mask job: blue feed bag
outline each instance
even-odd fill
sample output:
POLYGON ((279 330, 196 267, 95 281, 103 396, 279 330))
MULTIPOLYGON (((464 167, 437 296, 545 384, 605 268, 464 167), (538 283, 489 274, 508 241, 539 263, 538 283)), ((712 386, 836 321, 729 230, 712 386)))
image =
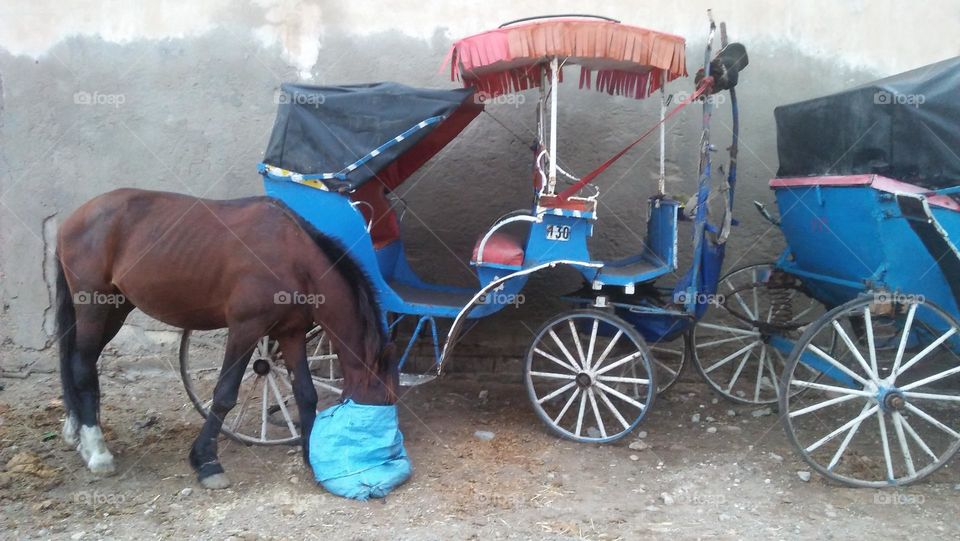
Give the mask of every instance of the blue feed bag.
POLYGON ((397 406, 393 405, 364 405, 348 400, 318 413, 310 436, 309 447, 309 460, 316 479, 325 489, 334 494, 352 499, 365 500, 371 497, 385 497, 389 492, 410 478, 412 467, 403 445, 403 437, 398 426, 397 406))

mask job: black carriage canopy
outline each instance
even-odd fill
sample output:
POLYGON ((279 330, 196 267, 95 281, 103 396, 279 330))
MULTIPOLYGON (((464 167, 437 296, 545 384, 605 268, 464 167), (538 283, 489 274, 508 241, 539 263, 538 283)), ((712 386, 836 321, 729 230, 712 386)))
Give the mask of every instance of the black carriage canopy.
POLYGON ((780 177, 863 174, 877 174, 935 189, 960 184, 960 56, 834 94, 794 104, 777 107, 775 111, 780 177))
POLYGON ((320 180, 335 190, 352 191, 376 176, 392 190, 446 145, 484 108, 472 98, 474 89, 439 90, 416 88, 389 82, 323 87, 283 83, 278 99, 278 112, 263 163, 305 175, 324 175, 320 180))

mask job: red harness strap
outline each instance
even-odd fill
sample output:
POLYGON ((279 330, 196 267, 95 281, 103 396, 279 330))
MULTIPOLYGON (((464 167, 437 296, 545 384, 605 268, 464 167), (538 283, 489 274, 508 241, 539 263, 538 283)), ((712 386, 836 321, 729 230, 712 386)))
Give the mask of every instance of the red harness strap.
POLYGON ((636 140, 613 156, 597 168, 581 178, 578 182, 565 190, 558 195, 559 200, 565 200, 575 194, 587 184, 602 173, 610 166, 649 135, 657 128, 685 107, 709 90, 713 86, 713 81, 712 77, 706 77, 701 81, 697 90, 690 96, 686 99, 682 101, 664 116, 664 118, 656 123, 636 140))

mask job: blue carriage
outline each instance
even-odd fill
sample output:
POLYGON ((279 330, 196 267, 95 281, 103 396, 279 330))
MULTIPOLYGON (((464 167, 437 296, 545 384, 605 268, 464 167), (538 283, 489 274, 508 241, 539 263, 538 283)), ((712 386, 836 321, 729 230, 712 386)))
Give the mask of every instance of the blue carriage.
POLYGON ((737 402, 778 404, 787 436, 806 462, 825 477, 854 486, 889 486, 913 483, 945 465, 960 447, 960 340, 957 335, 960 300, 960 257, 955 240, 960 233, 960 205, 957 200, 960 159, 953 149, 960 138, 956 92, 960 85, 960 57, 832 95, 776 109, 780 170, 771 183, 780 212, 776 220, 758 203, 761 212, 782 232, 788 246, 777 262, 741 268, 721 278, 719 291, 727 300, 694 333, 696 363, 716 390, 737 402))
MULTIPOLYGON (((677 270, 678 225, 682 204, 665 193, 664 122, 700 97, 729 90, 736 122, 735 82, 747 62, 745 49, 721 36, 722 48, 715 54, 707 48, 695 91, 669 109, 666 83, 686 75, 684 39, 596 17, 564 16, 514 22, 455 42, 449 59, 453 77, 461 79, 464 89, 433 90, 388 83, 327 87, 286 84, 280 89, 278 115, 260 171, 267 194, 282 201, 319 230, 340 242, 370 277, 391 332, 406 320, 414 330, 399 341, 401 384, 419 384, 441 374, 466 326, 512 305, 531 275, 555 267, 571 267, 583 277, 585 288, 566 297, 575 305, 547 321, 535 335, 525 357, 524 380, 535 411, 555 434, 578 441, 609 442, 625 436, 643 420, 658 393, 675 381, 685 358, 685 334, 706 308, 706 294, 712 292, 722 260, 736 175, 735 164, 718 180, 712 177, 709 121, 715 100, 703 99, 704 118, 697 194, 688 210, 693 226, 694 263, 675 285, 657 287, 653 282, 677 270), (533 180, 522 174, 531 198, 518 210, 505 214, 479 235, 470 261, 479 282, 475 289, 430 283, 419 277, 407 260, 400 229, 406 206, 393 192, 478 117, 488 100, 529 89, 538 92, 533 180), (577 65, 580 86, 638 99, 659 94, 662 119, 627 148, 589 175, 577 178, 560 167, 557 149, 558 84, 577 65), (648 230, 642 251, 612 261, 594 259, 586 244, 603 210, 592 178, 650 134, 659 134, 661 165, 657 194, 646 203, 648 230), (428 373, 412 374, 409 361, 418 339, 432 345, 433 367, 428 373), (706 203, 712 192, 722 194, 722 216, 709 216, 706 203)), ((261 417, 244 433, 242 421, 224 423, 227 434, 250 444, 290 443, 298 437, 295 420, 290 417, 283 393, 269 395, 263 386, 261 417)), ((319 327, 308 335, 308 354, 318 388, 338 391, 336 357, 319 327)), ((257 378, 279 378, 277 353, 265 339, 253 364, 263 370, 250 380, 255 390, 257 378)), ((710 44, 717 29, 711 20, 710 44)))

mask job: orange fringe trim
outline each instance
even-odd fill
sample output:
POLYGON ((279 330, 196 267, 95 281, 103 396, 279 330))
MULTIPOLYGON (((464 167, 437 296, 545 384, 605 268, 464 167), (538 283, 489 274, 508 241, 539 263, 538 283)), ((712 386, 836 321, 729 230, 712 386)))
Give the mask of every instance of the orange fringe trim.
POLYGON ((469 37, 455 42, 448 56, 451 67, 451 80, 461 80, 466 87, 473 86, 493 97, 540 86, 539 66, 553 56, 581 65, 580 86, 638 99, 646 97, 663 86, 665 69, 668 81, 687 75, 685 57, 685 41, 681 37, 613 22, 570 19, 560 19, 506 27, 469 37))

